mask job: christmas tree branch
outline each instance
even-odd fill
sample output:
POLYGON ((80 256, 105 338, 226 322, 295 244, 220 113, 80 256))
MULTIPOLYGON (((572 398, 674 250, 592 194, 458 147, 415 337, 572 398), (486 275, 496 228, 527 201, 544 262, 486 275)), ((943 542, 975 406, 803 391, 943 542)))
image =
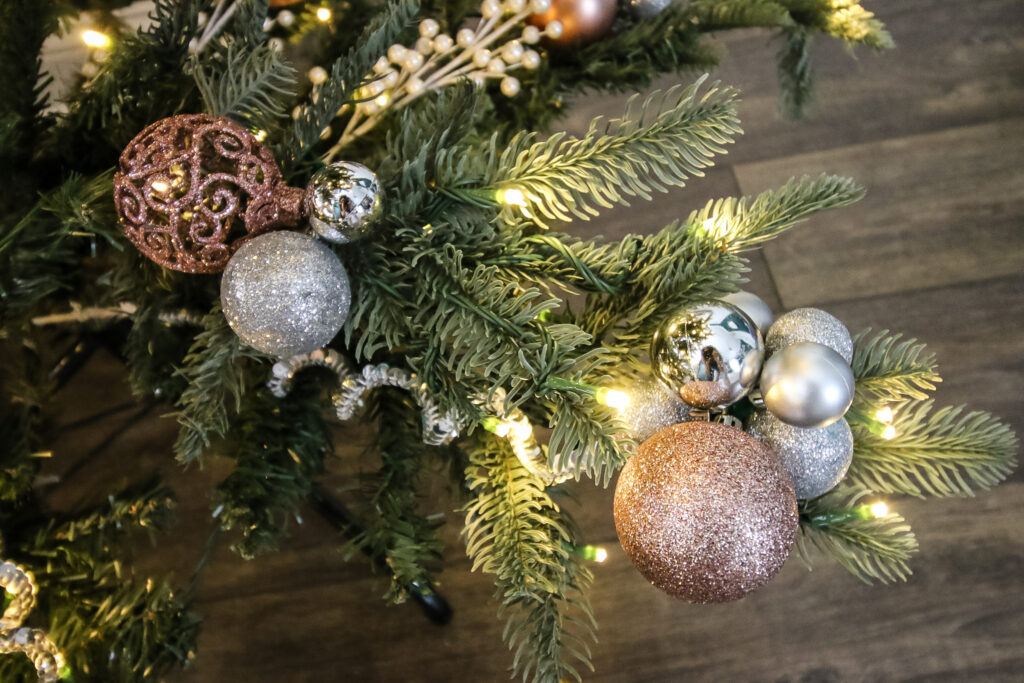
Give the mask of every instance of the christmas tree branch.
POLYGON ((854 338, 854 356, 851 364, 856 380, 856 408, 863 410, 866 404, 890 401, 901 403, 910 400, 925 400, 941 381, 934 355, 926 351, 926 346, 915 339, 900 341, 902 335, 883 330, 870 337, 871 329, 865 329, 854 338))

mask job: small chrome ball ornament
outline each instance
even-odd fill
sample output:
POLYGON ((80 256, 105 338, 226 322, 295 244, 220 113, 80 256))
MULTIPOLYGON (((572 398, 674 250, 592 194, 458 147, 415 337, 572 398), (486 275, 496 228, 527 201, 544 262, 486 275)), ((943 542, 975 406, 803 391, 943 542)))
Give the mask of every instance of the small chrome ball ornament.
POLYGON ((656 375, 689 405, 702 410, 730 405, 746 395, 756 384, 763 361, 763 340, 755 323, 738 307, 722 301, 711 301, 685 307, 666 320, 654 335, 651 348, 651 364, 656 375))
POLYGON ((380 216, 382 212, 380 185, 376 175, 367 167, 355 162, 343 161, 327 165, 314 174, 306 190, 305 207, 311 228, 321 238, 332 243, 343 244, 359 239, 380 216))

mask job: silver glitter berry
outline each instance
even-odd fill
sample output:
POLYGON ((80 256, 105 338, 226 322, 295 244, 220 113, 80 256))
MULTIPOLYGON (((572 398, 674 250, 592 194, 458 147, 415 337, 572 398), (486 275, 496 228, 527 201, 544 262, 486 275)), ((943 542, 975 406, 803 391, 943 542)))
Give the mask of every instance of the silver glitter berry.
POLYGON ((375 174, 368 168, 358 163, 342 161, 331 164, 317 171, 311 179, 306 191, 305 204, 311 226, 318 236, 328 241, 341 244, 347 243, 362 236, 370 224, 379 217, 382 211, 379 182, 375 174))
POLYGON ((768 359, 761 374, 760 385, 765 407, 777 417, 788 424, 803 428, 824 427, 840 419, 852 404, 855 388, 855 380, 849 365, 841 356, 829 347, 813 342, 800 342, 783 348, 768 359))
POLYGON ((823 428, 804 429, 788 425, 766 411, 757 411, 748 421, 747 431, 776 452, 793 482, 797 499, 807 499, 819 496, 834 488, 844 477, 851 463, 854 446, 854 439, 849 426, 843 418, 823 428))
POLYGON ((687 403, 695 408, 706 409, 732 404, 747 394, 755 384, 763 362, 763 343, 761 335, 753 321, 736 306, 720 301, 710 301, 685 307, 664 321, 653 337, 650 354, 653 372, 687 403))
POLYGON ((652 18, 658 15, 672 4, 672 0, 629 0, 629 8, 631 13, 635 18, 640 19, 652 18))
POLYGON ((620 543, 636 568, 657 587, 680 599, 698 603, 715 603, 735 600, 766 583, 787 559, 798 528, 797 502, 792 485, 775 453, 755 438, 738 429, 711 422, 686 422, 660 431, 642 444, 637 454, 626 463, 617 482, 614 501, 614 518, 620 543))
POLYGON ((224 273, 221 284, 221 305, 231 327, 244 343, 270 355, 285 357, 313 351, 329 343, 341 328, 348 314, 351 300, 350 284, 344 267, 332 251, 313 237, 294 232, 280 231, 259 236, 245 243, 232 257, 224 273))
POLYGON ((629 391, 630 403, 620 411, 620 417, 630 438, 640 444, 661 429, 686 421, 691 408, 656 378, 646 378, 637 382, 629 391))
POLYGON ((849 364, 853 359, 853 342, 850 334, 845 325, 835 317, 825 311, 815 308, 797 308, 779 317, 766 334, 766 350, 769 356, 787 346, 801 342, 813 342, 825 345, 838 353, 849 364))

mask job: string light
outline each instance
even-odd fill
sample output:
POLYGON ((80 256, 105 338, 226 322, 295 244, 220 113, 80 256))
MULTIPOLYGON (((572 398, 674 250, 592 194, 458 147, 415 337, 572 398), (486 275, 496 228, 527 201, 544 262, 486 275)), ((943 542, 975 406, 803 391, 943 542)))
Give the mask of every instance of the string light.
POLYGON ((595 400, 601 404, 619 410, 626 408, 630 403, 630 396, 623 391, 601 387, 595 393, 595 400))
POLYGON ((375 103, 380 107, 385 107, 389 103, 390 99, 389 95, 387 93, 383 93, 374 99, 375 103))
POLYGON ((894 414, 891 408, 886 406, 877 411, 875 415, 875 419, 881 422, 888 424, 892 423, 894 418, 894 414))
POLYGON ((90 29, 83 32, 82 37, 83 42, 88 46, 94 48, 105 48, 109 46, 112 40, 106 35, 98 31, 90 29))
POLYGON ((316 17, 320 22, 324 23, 329 22, 332 16, 332 13, 330 9, 326 7, 319 7, 316 11, 316 17))
POLYGON ((255 137, 257 141, 262 142, 267 138, 268 132, 262 129, 258 129, 254 134, 254 138, 255 137))
POLYGON ((885 502, 880 501, 870 505, 870 513, 877 519, 886 517, 889 513, 889 508, 885 502))
POLYGON ((524 193, 520 189, 511 188, 509 189, 499 189, 496 193, 496 199, 499 203, 511 206, 526 207, 527 203, 524 193))
POLYGON ((583 546, 575 546, 574 552, 586 560, 590 560, 599 563, 604 563, 608 557, 608 552, 604 547, 592 545, 585 545, 583 546))
POLYGON ((895 427, 892 425, 887 425, 883 430, 881 435, 883 439, 887 440, 891 440, 895 438, 897 433, 895 427))

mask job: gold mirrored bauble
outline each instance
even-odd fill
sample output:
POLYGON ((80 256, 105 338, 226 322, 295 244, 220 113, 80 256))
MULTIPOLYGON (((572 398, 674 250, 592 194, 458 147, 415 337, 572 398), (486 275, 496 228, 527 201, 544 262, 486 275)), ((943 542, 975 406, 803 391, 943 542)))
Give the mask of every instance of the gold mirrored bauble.
POLYGON ((763 340, 755 323, 736 306, 720 301, 711 301, 685 307, 667 319, 654 335, 650 354, 652 367, 656 375, 688 404, 699 409, 708 409, 732 404, 747 394, 755 386, 763 361, 763 340))

